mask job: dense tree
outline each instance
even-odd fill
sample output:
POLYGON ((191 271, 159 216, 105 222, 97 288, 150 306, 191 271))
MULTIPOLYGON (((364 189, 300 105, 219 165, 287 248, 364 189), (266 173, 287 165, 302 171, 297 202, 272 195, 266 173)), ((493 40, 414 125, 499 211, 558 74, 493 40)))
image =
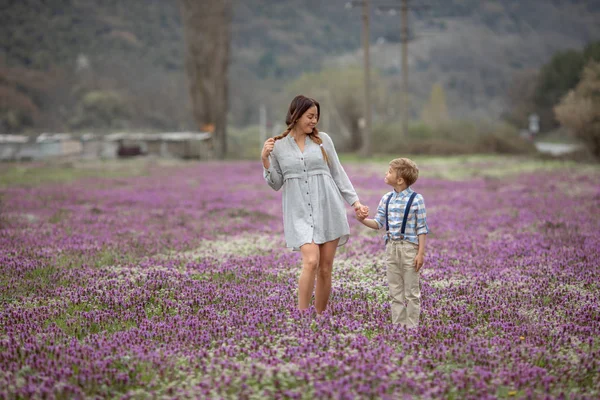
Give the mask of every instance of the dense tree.
MULTIPOLYGON (((15 86, 17 77, 3 88, 3 101, 19 112, 4 113, 6 122, 25 130, 40 131, 68 129, 67 123, 80 108, 86 91, 118 91, 128 103, 129 111, 126 126, 132 129, 171 130, 190 130, 196 126, 187 107, 184 33, 180 2, 136 0, 75 1, 7 0, 0 15, 0 57, 8 68, 38 71, 65 70, 64 83, 42 94, 49 100, 41 101, 15 86), (81 54, 88 58, 94 72, 94 82, 82 88, 73 70, 81 54), (38 110, 32 114, 33 107, 20 96, 26 96, 38 110)), ((453 118, 478 119, 496 118, 505 108, 505 91, 514 72, 539 68, 556 50, 582 47, 589 38, 599 38, 598 8, 587 1, 549 2, 542 0, 523 1, 435 0, 429 12, 442 19, 412 18, 415 35, 431 30, 410 47, 411 116, 417 117, 417 106, 427 101, 433 82, 440 82, 446 92, 448 108, 453 118), (442 17, 463 16, 459 21, 442 17)), ((259 122, 258 106, 265 103, 270 120, 277 119, 282 87, 305 72, 315 72, 329 66, 361 66, 360 33, 360 12, 345 10, 342 0, 299 2, 295 0, 249 0, 235 2, 233 8, 228 124, 241 127, 259 122)), ((372 45, 373 71, 379 70, 386 81, 387 109, 396 110, 395 86, 399 79, 397 42, 372 45)), ((372 39, 398 37, 397 19, 373 13, 372 39)), ((389 112, 374 114, 374 123, 388 122, 389 112)), ((206 13, 213 13, 213 0, 202 2, 206 13)), ((94 130, 95 126, 86 126, 84 130, 94 130)))
POLYGON ((594 156, 600 159, 600 62, 591 61, 584 69, 582 78, 575 89, 569 92, 555 109, 556 116, 560 123, 567 127, 574 135, 585 143, 594 156))
MULTIPOLYGON (((600 41, 591 43, 584 48, 583 51, 569 50, 556 53, 549 62, 541 68, 534 97, 535 103, 544 119, 544 115, 548 115, 552 116, 551 111, 554 106, 559 103, 565 94, 576 86, 580 80, 583 68, 590 60, 600 61, 600 41)), ((550 121, 546 120, 546 125, 548 128, 555 126, 557 121, 550 121)))
POLYGON ((584 65, 584 59, 581 52, 574 50, 569 50, 556 53, 548 64, 544 65, 541 69, 535 96, 535 100, 538 105, 542 107, 551 107, 558 103, 565 93, 576 86, 579 81, 581 72, 584 65))
POLYGON ((51 109, 56 112, 52 107, 50 96, 64 81, 64 74, 59 70, 39 71, 16 67, 8 68, 0 61, 0 133, 20 133, 30 131, 43 122, 49 129, 56 128, 53 122, 43 118, 42 109, 51 109))

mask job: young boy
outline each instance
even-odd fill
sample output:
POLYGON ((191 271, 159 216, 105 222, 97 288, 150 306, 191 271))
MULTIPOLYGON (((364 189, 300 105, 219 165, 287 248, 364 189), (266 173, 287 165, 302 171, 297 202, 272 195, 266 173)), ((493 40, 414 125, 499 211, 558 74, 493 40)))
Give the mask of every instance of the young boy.
POLYGON ((419 323, 421 298, 420 291, 420 270, 424 263, 425 247, 425 240, 428 229, 426 218, 426 211, 423 196, 413 191, 410 186, 416 182, 419 172, 417 165, 412 160, 405 158, 398 158, 391 161, 384 180, 386 184, 392 186, 394 190, 384 195, 380 202, 374 219, 358 219, 366 226, 376 230, 386 227, 386 241, 385 258, 391 305, 392 322, 403 324, 409 327, 417 327, 419 323))

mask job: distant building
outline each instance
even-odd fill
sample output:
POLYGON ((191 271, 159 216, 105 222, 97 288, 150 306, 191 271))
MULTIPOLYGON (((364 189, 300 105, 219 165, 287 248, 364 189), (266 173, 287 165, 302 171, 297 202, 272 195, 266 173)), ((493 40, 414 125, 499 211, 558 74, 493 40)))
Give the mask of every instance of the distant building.
POLYGON ((27 152, 27 149, 29 140, 28 136, 20 135, 0 134, 0 161, 17 160, 19 159, 20 155, 23 151, 27 152))
POLYGON ((80 139, 72 136, 71 134, 61 133, 50 134, 46 133, 43 133, 35 139, 38 146, 39 155, 38 159, 44 159, 57 157, 76 156, 80 155, 82 152, 82 145, 80 139))

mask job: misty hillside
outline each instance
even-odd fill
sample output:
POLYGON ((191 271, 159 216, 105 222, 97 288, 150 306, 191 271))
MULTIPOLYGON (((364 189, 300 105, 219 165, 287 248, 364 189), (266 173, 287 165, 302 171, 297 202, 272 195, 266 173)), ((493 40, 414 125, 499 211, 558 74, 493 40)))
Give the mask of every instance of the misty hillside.
MULTIPOLYGON (((0 19, 0 61, 11 70, 63 70, 70 74, 75 70, 78 57, 85 56, 95 74, 105 78, 109 85, 127 94, 129 99, 154 99, 144 109, 151 109, 160 126, 166 128, 193 125, 188 115, 184 65, 184 47, 179 5, 177 1, 152 0, 104 1, 82 0, 2 0, 0 19)), ((600 0, 592 1, 505 0, 499 1, 453 0, 429 0, 430 9, 411 13, 410 22, 412 40, 409 50, 410 76, 414 116, 429 94, 432 83, 441 83, 446 92, 450 115, 462 118, 498 117, 505 108, 505 92, 515 71, 540 67, 556 51, 569 48, 580 49, 587 43, 600 38, 600 0)), ((305 72, 313 72, 325 67, 361 66, 362 55, 360 37, 361 26, 360 9, 345 9, 345 0, 308 0, 300 2, 292 0, 235 0, 234 11, 231 77, 232 121, 239 126, 257 122, 257 102, 265 102, 270 109, 277 109, 282 88, 305 72)), ((399 82, 399 33, 400 17, 372 12, 371 24, 372 63, 393 90, 399 82)), ((66 104, 66 115, 74 104, 66 104)))

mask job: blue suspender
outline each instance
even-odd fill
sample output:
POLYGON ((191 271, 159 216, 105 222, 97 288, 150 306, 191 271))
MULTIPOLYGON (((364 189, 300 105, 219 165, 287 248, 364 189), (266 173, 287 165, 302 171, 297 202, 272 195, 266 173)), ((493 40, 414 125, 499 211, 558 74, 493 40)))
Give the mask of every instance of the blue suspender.
MULTIPOLYGON (((386 232, 387 233, 389 239, 389 231, 388 214, 388 209, 389 203, 393 195, 393 191, 388 198, 386 202, 385 211, 386 232)), ((387 239, 386 240, 387 242, 387 239)))
MULTIPOLYGON (((402 224, 401 229, 401 239, 404 239, 404 235, 407 221, 408 217, 413 201, 417 194, 416 192, 413 192, 410 197, 407 203, 405 210, 402 224)), ((388 210, 389 203, 393 195, 393 191, 388 198, 386 202, 385 212, 386 230, 386 243, 390 238, 389 233, 388 210)))
POLYGON ((407 206, 406 206, 404 215, 401 230, 401 238, 404 239, 405 228, 406 226, 407 220, 413 201, 417 194, 416 192, 413 192, 411 196, 408 201, 407 206))

